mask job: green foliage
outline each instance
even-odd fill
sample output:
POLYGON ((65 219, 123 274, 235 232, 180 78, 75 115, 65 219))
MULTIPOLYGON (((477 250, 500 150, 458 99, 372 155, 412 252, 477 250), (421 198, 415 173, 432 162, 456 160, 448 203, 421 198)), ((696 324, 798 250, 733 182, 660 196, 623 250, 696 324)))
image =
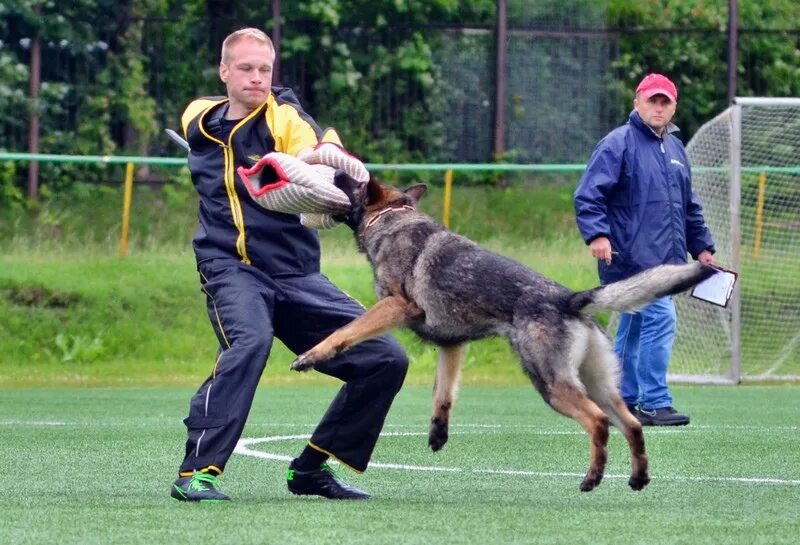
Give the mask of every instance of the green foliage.
POLYGON ((91 362, 103 356, 105 352, 101 336, 90 337, 82 335, 72 335, 68 336, 58 332, 53 342, 59 351, 61 361, 65 363, 74 363, 91 362))
MULTIPOLYGON (((16 62, 13 53, 0 51, 0 116, 15 119, 11 123, 26 131, 27 119, 19 113, 32 108, 39 114, 42 153, 106 155, 115 153, 120 147, 135 154, 146 154, 149 141, 157 131, 155 102, 148 86, 148 57, 143 49, 142 16, 156 16, 163 11, 164 0, 152 0, 120 3, 101 0, 81 0, 69 3, 16 1, 6 2, 0 12, 0 28, 12 43, 28 44, 38 37, 42 45, 43 79, 38 100, 34 102, 21 95, 28 78, 27 68, 16 62), (73 65, 86 70, 82 77, 74 78, 68 68, 73 65), (17 88, 13 92, 6 89, 6 82, 17 88), (123 136, 115 139, 114 132, 123 136)), ((78 181, 103 181, 103 170, 95 166, 54 165, 42 164, 41 179, 60 188, 78 181)))
MULTIPOLYGON (((64 369, 80 366, 81 373, 99 373, 118 378, 131 376, 133 362, 171 362, 164 372, 181 378, 191 374, 199 362, 211 361, 215 344, 199 287, 190 241, 196 227, 196 198, 185 171, 163 189, 140 187, 134 189, 127 259, 117 258, 123 188, 76 184, 56 194, 46 191, 35 209, 13 213, 0 208, 0 315, 0 368, 21 360, 40 367, 43 373, 65 373, 64 369)), ((575 229, 570 195, 575 184, 531 180, 529 186, 519 183, 500 190, 462 185, 456 175, 450 223, 453 229, 483 242, 497 252, 515 257, 577 289, 596 284, 596 272, 575 229)), ((367 305, 375 301, 371 272, 363 256, 358 254, 350 230, 340 227, 323 233, 323 271, 346 291, 367 305)), ((513 358, 505 340, 492 340, 473 347, 468 366, 478 372, 491 364, 513 358)), ((436 367, 435 351, 406 331, 398 334, 418 364, 418 373, 425 376, 436 367)), ((434 184, 421 202, 424 211, 441 220, 442 188, 434 184)), ((282 367, 292 356, 284 347, 276 347, 273 358, 282 367)), ((408 179, 402 185, 419 181, 408 179)))
MULTIPOLYGON (((675 77, 682 97, 677 119, 687 138, 704 122, 726 106, 726 50, 727 4, 708 0, 678 0, 631 2, 626 0, 508 1, 509 27, 563 31, 609 29, 607 36, 566 38, 542 36, 529 39, 518 33, 509 39, 508 93, 506 97, 508 152, 501 157, 491 158, 494 116, 495 0, 309 0, 282 3, 282 75, 300 90, 302 102, 321 125, 337 127, 348 147, 371 162, 448 161, 455 157, 477 161, 561 162, 563 156, 582 157, 601 134, 625 119, 635 83, 648 71, 658 70, 675 77), (563 88, 551 82, 584 81, 587 87, 563 88), (470 27, 479 31, 459 32, 451 27, 470 27)), ((180 113, 192 97, 224 93, 217 71, 221 41, 229 31, 249 24, 271 30, 271 5, 262 1, 80 0, 72 2, 9 0, 0 4, 0 119, 0 146, 20 151, 26 144, 27 112, 34 108, 40 115, 43 153, 144 155, 176 151, 161 134, 164 127, 178 128, 180 113), (34 104, 27 97, 29 44, 36 35, 42 40, 44 75, 40 99, 34 104)), ((800 96, 800 50, 797 31, 800 9, 794 0, 740 3, 739 95, 800 96)), ((41 182, 57 191, 71 183, 108 181, 108 170, 95 166, 41 164, 41 182)), ((22 184, 19 170, 13 183, 22 184)), ((11 199, 5 189, 0 199, 11 199)))
POLYGON ((595 27, 603 23, 606 9, 606 2, 599 2, 595 0, 539 0, 535 2, 528 0, 508 0, 508 19, 510 25, 533 25, 552 28, 565 27, 595 27))
MULTIPOLYGON (((665 2, 630 2, 623 0, 610 0, 608 18, 610 25, 622 28, 651 28, 674 29, 678 32, 647 32, 623 35, 620 39, 620 55, 613 65, 621 78, 613 84, 622 96, 632 96, 637 83, 647 72, 662 72, 673 78, 679 89, 679 109, 676 118, 686 133, 693 134, 702 124, 727 107, 727 4, 705 0, 669 0, 665 2), (686 28, 719 29, 719 34, 679 32, 686 28)), ((753 81, 739 77, 737 95, 800 96, 800 50, 797 36, 754 32, 740 34, 737 72, 758 74, 758 80, 753 81)), ((768 2, 740 2, 739 26, 746 29, 787 28, 787 22, 800 20, 800 4, 791 0, 772 0, 768 2)), ((789 23, 788 27, 796 29, 797 25, 789 23)))
POLYGON ((443 141, 441 119, 442 115, 441 86, 436 86, 437 70, 432 60, 431 39, 415 29, 413 24, 453 14, 456 8, 456 2, 444 0, 433 2, 370 2, 352 0, 337 2, 306 2, 296 12, 286 11, 289 22, 295 17, 318 30, 287 38, 282 49, 283 59, 301 61, 312 70, 314 115, 321 124, 336 126, 351 149, 356 149, 363 158, 374 162, 413 161, 423 159, 432 160, 440 150, 443 141), (381 38, 392 22, 393 48, 383 46, 381 38), (357 32, 341 32, 340 27, 357 28, 357 32))
POLYGON ((147 75, 145 71, 145 59, 140 50, 140 45, 142 41, 142 22, 129 26, 129 32, 120 39, 122 47, 120 54, 111 54, 106 70, 109 74, 106 80, 119 82, 119 92, 111 95, 110 107, 118 113, 118 118, 128 120, 132 129, 136 132, 137 146, 146 150, 149 139, 156 133, 155 112, 155 100, 148 94, 147 85, 147 75))
POLYGON ((0 207, 6 207, 11 214, 21 214, 25 209, 26 203, 25 196, 21 188, 13 182, 17 171, 16 163, 10 162, 0 163, 0 207))
POLYGON ((29 78, 28 67, 7 51, 0 49, 0 111, 6 118, 4 122, 10 131, 23 131, 27 123, 26 116, 19 114, 28 111, 26 85, 29 78), (18 115, 10 115, 14 111, 18 115))

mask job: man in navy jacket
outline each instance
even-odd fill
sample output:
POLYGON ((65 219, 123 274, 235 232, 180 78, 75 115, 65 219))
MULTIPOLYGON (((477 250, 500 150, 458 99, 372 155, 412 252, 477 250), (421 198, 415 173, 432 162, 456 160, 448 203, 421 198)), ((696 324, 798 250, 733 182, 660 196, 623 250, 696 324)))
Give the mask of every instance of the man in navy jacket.
MULTIPOLYGON (((679 129, 670 122, 676 111, 678 92, 673 82, 661 74, 649 74, 638 85, 628 123, 610 132, 596 146, 574 196, 578 227, 593 256, 598 260, 599 276, 603 284, 615 282, 657 265, 687 263, 687 251, 696 260, 713 265, 714 242, 705 221, 699 200, 692 190, 690 167, 683 144, 673 133, 679 129)), ((670 295, 657 300, 637 313, 626 313, 621 316, 615 347, 622 364, 621 395, 632 412, 645 425, 687 425, 690 417, 673 409, 666 379, 676 328, 676 317, 674 304, 670 295)))

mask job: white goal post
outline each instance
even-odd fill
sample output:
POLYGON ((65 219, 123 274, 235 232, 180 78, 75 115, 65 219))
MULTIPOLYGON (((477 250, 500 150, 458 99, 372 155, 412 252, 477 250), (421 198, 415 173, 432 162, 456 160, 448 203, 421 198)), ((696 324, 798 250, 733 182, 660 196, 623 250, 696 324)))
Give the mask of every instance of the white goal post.
POLYGON ((714 236, 719 264, 738 272, 739 278, 728 308, 719 307, 682 295, 676 298, 678 328, 669 379, 676 382, 737 383, 741 381, 800 380, 800 98, 737 98, 728 109, 701 127, 687 146, 693 177, 693 189, 700 196, 706 220, 714 236))

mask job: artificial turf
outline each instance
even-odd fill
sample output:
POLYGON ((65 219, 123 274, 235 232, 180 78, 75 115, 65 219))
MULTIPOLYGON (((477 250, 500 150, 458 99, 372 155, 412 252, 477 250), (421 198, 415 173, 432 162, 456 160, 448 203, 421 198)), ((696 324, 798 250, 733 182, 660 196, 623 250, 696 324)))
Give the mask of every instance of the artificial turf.
POLYGON ((0 477, 0 542, 12 544, 57 543, 139 544, 184 543, 225 544, 361 543, 366 544, 492 543, 637 544, 795 544, 800 531, 797 507, 800 503, 800 389, 791 386, 673 387, 678 408, 691 413, 693 424, 684 428, 645 429, 653 481, 644 492, 633 492, 627 487, 628 449, 616 430, 611 435, 606 478, 597 490, 583 494, 577 489, 588 460, 588 440, 576 423, 553 413, 530 387, 463 388, 454 411, 450 442, 436 455, 426 448, 430 388, 408 386, 398 396, 373 457, 373 466, 361 476, 341 468, 342 478, 373 493, 367 502, 339 502, 292 496, 285 488, 286 461, 299 451, 336 390, 328 386, 260 388, 243 437, 263 440, 247 446, 257 455, 233 454, 221 481, 234 501, 223 505, 190 505, 172 501, 168 495, 182 452, 185 431, 181 423, 192 391, 185 389, 5 389, 0 393, 0 457, 4 462, 0 477))

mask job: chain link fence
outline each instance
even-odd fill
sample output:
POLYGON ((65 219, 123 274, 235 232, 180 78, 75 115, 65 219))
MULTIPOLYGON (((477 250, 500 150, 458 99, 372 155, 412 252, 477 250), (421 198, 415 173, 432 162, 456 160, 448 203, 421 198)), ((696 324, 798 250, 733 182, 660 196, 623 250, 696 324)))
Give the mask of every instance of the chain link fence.
MULTIPOLYGON (((520 19, 508 29, 505 97, 496 97, 496 30, 490 26, 417 26, 413 31, 424 35, 430 49, 431 81, 405 80, 402 70, 387 71, 385 76, 371 75, 372 97, 361 109, 366 140, 387 139, 386 149, 419 150, 417 159, 430 161, 548 163, 585 163, 596 141, 613 128, 625 122, 633 92, 619 82, 639 78, 641 74, 619 74, 620 42, 635 37, 668 36, 671 41, 698 40, 711 59, 716 57, 720 80, 724 80, 726 48, 725 31, 696 29, 679 30, 606 28, 604 3, 593 4, 572 16, 520 19), (503 157, 494 157, 495 106, 499 102, 506 108, 506 151, 503 157), (421 110, 411 110, 414 104, 424 104, 421 110), (389 141, 399 133, 403 140, 389 141)), ((161 135, 163 127, 176 127, 182 108, 193 97, 184 96, 187 80, 196 95, 224 93, 216 68, 219 44, 235 21, 147 19, 140 20, 147 90, 155 103, 156 135, 142 152, 152 155, 171 155, 175 151, 161 135), (180 52, 185 61, 178 70, 168 69, 166 61, 180 52), (187 26, 208 29, 208 33, 185 33, 187 26)), ((103 79, 114 75, 102 72, 109 61, 109 46, 116 38, 110 35, 79 47, 64 41, 43 43, 42 94, 35 107, 42 112, 43 152, 59 153, 59 141, 78 131, 94 114, 91 101, 111 100, 114 106, 108 110, 108 134, 120 150, 130 138, 122 99, 102 96, 103 79), (93 91, 89 96, 80 89, 93 91)), ((27 68, 30 40, 10 34, 0 41, 0 108, 18 115, 0 117, 0 148, 12 151, 27 150, 27 68)), ((311 54, 292 54, 281 59, 281 83, 294 87, 310 113, 329 126, 347 122, 332 115, 331 104, 358 99, 343 93, 320 88, 312 76, 311 65, 328 62, 311 54)), ((410 29, 400 23, 367 35, 361 27, 338 27, 334 39, 349 50, 353 58, 368 58, 371 51, 396 49, 410 29)), ((746 88, 759 89, 766 70, 780 70, 763 62, 756 46, 748 50, 750 41, 764 33, 741 29, 740 46, 749 51, 740 80, 746 88)), ((314 31, 300 22, 289 22, 281 30, 286 41, 314 31)), ((685 119, 689 104, 682 106, 677 118, 686 141, 699 124, 685 119)), ((800 31, 777 30, 773 32, 797 43, 800 31)), ((712 98, 692 108, 720 111, 712 98)), ((99 145, 85 153, 102 153, 99 145)), ((378 73, 383 67, 370 68, 378 73)))

